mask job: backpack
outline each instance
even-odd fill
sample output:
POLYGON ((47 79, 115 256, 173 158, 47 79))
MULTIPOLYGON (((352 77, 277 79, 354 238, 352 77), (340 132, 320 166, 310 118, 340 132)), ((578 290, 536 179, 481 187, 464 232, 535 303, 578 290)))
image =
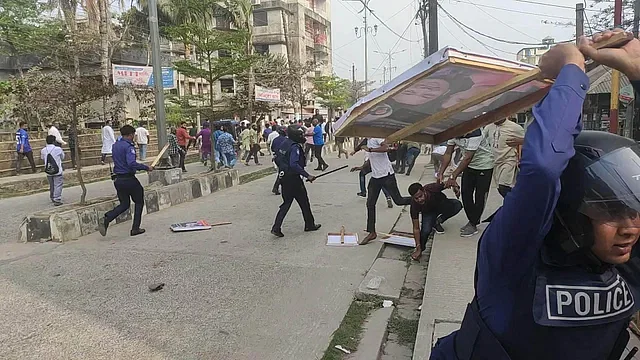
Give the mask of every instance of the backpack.
POLYGON ((47 175, 52 175, 50 176, 58 175, 60 169, 57 163, 51 153, 48 153, 46 159, 46 164, 44 170, 47 175))

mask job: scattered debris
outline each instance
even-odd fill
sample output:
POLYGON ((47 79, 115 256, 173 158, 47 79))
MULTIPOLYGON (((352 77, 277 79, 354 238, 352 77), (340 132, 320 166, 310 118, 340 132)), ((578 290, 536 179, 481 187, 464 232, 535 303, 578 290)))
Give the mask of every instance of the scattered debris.
POLYGON ((383 303, 383 307, 386 308, 392 307, 394 305, 393 302, 394 301, 388 300, 384 300, 383 303))
POLYGON ((228 241, 226 240, 224 240, 219 243, 223 244, 228 243, 228 241))
POLYGON ((418 307, 418 311, 421 311, 422 309, 422 304, 418 307))
POLYGON ((327 233, 327 244, 325 245, 332 246, 358 246, 358 233, 346 233, 344 225, 342 225, 340 233, 327 233))
POLYGON ((374 290, 380 289, 379 288, 380 286, 383 279, 383 278, 379 276, 375 276, 369 281, 366 287, 369 289, 374 290))
POLYGON ((162 290, 165 285, 165 283, 156 283, 149 285, 149 287, 148 287, 150 292, 156 292, 160 290, 162 290))
POLYGON ((58 277, 62 275, 59 273, 55 273, 51 276, 56 277, 58 277))
POLYGON ((230 333, 224 330, 220 330, 219 333, 225 335, 230 335, 230 333))
POLYGON ((351 354, 351 350, 350 352, 349 350, 345 348, 340 345, 336 345, 335 348, 345 353, 346 354, 351 354))

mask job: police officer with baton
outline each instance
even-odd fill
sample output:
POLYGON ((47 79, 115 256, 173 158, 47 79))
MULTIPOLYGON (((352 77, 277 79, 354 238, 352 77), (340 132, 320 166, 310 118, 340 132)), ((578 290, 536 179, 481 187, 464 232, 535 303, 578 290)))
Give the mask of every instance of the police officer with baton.
POLYGON ((140 170, 147 171, 152 171, 153 167, 138 163, 136 160, 136 151, 133 141, 135 133, 135 129, 129 125, 125 125, 120 130, 122 138, 113 145, 112 152, 112 156, 114 165, 112 177, 120 204, 112 210, 106 213, 103 217, 98 219, 98 229, 102 236, 106 236, 107 230, 109 223, 116 219, 119 215, 130 209, 131 199, 135 205, 132 227, 129 235, 136 236, 144 233, 145 229, 140 228, 142 213, 144 205, 144 189, 136 177, 136 171, 140 170))
POLYGON ((438 340, 431 354, 431 359, 551 360, 570 359, 619 360, 629 339, 627 328, 631 316, 640 306, 640 275, 636 245, 640 232, 640 148, 633 140, 605 132, 581 130, 582 107, 590 83, 585 73, 585 55, 599 63, 619 70, 627 75, 636 91, 640 90, 640 41, 634 39, 618 49, 596 49, 597 44, 609 39, 615 34, 609 31, 590 38, 579 39, 579 48, 572 44, 560 44, 550 49, 541 59, 540 69, 544 77, 555 81, 546 97, 532 109, 535 119, 526 131, 522 159, 516 185, 492 219, 479 241, 475 281, 475 296, 467 308, 460 330, 438 340))
POLYGON ((312 213, 308 196, 302 177, 306 178, 310 182, 314 181, 315 177, 307 173, 304 169, 306 162, 304 151, 301 144, 305 143, 304 131, 298 125, 290 125, 286 130, 287 137, 276 150, 275 161, 278 168, 283 201, 276 216, 276 218, 271 230, 272 234, 278 237, 284 237, 281 228, 283 221, 293 202, 295 200, 301 208, 305 224, 304 231, 317 231, 322 225, 316 224, 312 213))

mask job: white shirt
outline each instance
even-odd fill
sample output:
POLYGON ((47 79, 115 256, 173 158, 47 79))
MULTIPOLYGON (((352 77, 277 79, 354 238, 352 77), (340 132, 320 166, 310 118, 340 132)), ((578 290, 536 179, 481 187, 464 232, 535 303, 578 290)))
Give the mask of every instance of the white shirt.
POLYGON ((56 140, 59 144, 65 145, 67 144, 62 138, 61 134, 58 129, 54 126, 51 126, 49 130, 48 131, 48 135, 50 135, 55 136, 56 140))
MULTIPOLYGON (((41 150, 41 158, 45 163, 45 168, 47 164, 47 155, 50 153, 55 160, 57 165, 58 165, 59 171, 56 175, 62 175, 63 172, 62 161, 64 159, 65 155, 63 151, 60 147, 50 144, 49 144, 41 150)), ((51 175, 46 174, 50 177, 51 175)))
POLYGON ((447 145, 455 145, 463 149, 465 153, 473 151, 474 153, 472 160, 467 167, 476 170, 486 170, 493 169, 494 163, 493 152, 487 138, 487 133, 482 130, 477 129, 466 137, 456 138, 448 140, 447 145))
POLYGON ((101 153, 104 154, 111 154, 112 152, 112 147, 113 145, 116 141, 115 135, 113 129, 108 125, 107 125, 102 128, 102 146, 101 153))
MULTIPOLYGON (((374 178, 381 178, 395 173, 394 172, 392 165, 386 152, 369 152, 369 159, 371 166, 372 171, 371 176, 374 178)), ((367 147, 373 149, 380 148, 385 139, 379 138, 369 138, 367 142, 367 147)))
POLYGON ((278 137, 279 135, 279 133, 277 131, 273 131, 268 135, 267 142, 270 145, 274 139, 278 137))
POLYGON ((439 145, 434 147, 432 153, 442 155, 444 155, 446 151, 447 147, 448 146, 439 146, 439 145))
POLYGON ((139 144, 148 144, 148 140, 149 134, 148 130, 141 126, 136 129, 135 136, 136 142, 139 144))

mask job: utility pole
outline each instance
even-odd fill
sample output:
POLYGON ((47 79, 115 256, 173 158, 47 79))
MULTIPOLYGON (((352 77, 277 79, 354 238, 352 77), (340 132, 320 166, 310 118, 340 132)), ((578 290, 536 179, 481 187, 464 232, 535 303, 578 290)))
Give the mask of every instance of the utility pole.
POLYGON ((635 0, 634 5, 634 14, 633 27, 633 31, 634 37, 638 38, 639 33, 640 13, 640 0, 635 0))
POLYGON ((427 57, 429 53, 429 45, 428 47, 429 41, 427 31, 427 20, 428 16, 427 11, 428 6, 427 4, 427 0, 421 0, 419 7, 418 14, 420 18, 421 22, 421 26, 423 37, 423 58, 427 57))
POLYGON ((389 81, 390 81, 392 77, 391 76, 392 71, 396 69, 397 68, 392 66, 392 60, 394 55, 397 54, 407 51, 404 48, 403 50, 395 51, 396 52, 391 51, 387 52, 375 51, 373 52, 384 55, 388 58, 388 67, 385 67, 386 70, 388 70, 389 77, 389 81))
POLYGON ((385 84, 386 82, 386 78, 387 68, 385 65, 383 68, 383 77, 382 84, 385 84))
POLYGON ((356 70, 355 63, 352 63, 352 81, 354 85, 356 82, 356 70))
POLYGON ((584 35, 584 4, 582 3, 577 3, 576 6, 576 43, 578 43, 580 37, 584 35))
MULTIPOLYGON (((157 8, 157 0, 149 0, 148 4, 150 32, 152 56, 152 60, 154 83, 155 100, 156 120, 158 143, 159 150, 163 148, 167 142, 167 137, 165 111, 165 106, 163 85, 162 68, 160 53, 160 43, 158 19, 157 8)), ((166 155, 162 157, 166 160, 166 155)))
POLYGON ((364 12, 364 27, 355 27, 355 33, 357 38, 364 37, 364 50, 365 54, 364 59, 365 85, 365 92, 368 92, 368 35, 370 32, 373 36, 377 35, 378 26, 368 27, 368 21, 367 14, 369 10, 368 3, 369 5, 370 0, 357 0, 365 6, 360 12, 364 12))
POLYGON ((439 50, 438 39, 438 8, 437 0, 428 0, 428 10, 429 40, 429 55, 433 54, 439 50))
MULTIPOLYGON (((611 79, 611 87, 610 112, 609 116, 610 124, 609 132, 616 134, 618 133, 618 124, 619 102, 620 78, 620 72, 613 69, 611 79)), ((622 15, 622 0, 615 0, 614 9, 614 27, 618 27, 621 25, 622 15)))

